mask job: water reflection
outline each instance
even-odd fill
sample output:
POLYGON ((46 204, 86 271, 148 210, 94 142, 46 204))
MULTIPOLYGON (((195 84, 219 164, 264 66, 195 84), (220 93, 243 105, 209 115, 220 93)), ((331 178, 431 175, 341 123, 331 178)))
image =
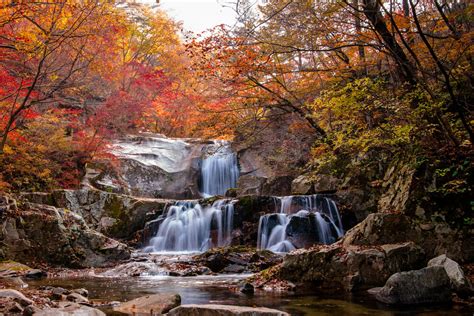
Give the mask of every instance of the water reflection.
MULTIPOLYGON (((239 292, 239 284, 249 275, 221 275, 217 276, 177 277, 160 276, 133 278, 77 278, 71 279, 59 278, 30 282, 30 286, 35 287, 44 285, 59 286, 70 289, 82 287, 88 289, 90 298, 96 301, 125 301, 148 294, 165 293, 179 293, 182 298, 182 304, 226 304, 246 306, 261 306, 283 310, 295 316, 310 315, 318 316, 335 315, 364 316, 369 315, 394 316, 410 315, 437 316, 472 315, 472 311, 446 306, 398 308, 389 307, 374 301, 371 297, 363 295, 353 296, 326 297, 312 294, 287 294, 258 291, 253 295, 246 295, 239 292)), ((109 315, 119 315, 109 310, 103 310, 109 315)))

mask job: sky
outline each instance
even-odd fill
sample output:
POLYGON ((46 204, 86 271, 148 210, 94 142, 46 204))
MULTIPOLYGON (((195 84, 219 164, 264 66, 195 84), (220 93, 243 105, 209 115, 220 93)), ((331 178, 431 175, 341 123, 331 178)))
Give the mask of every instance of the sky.
MULTIPOLYGON (((160 0, 160 7, 168 13, 175 20, 183 22, 183 26, 185 30, 192 31, 196 33, 199 33, 220 24, 226 24, 233 26, 235 22, 235 13, 231 8, 222 6, 227 2, 231 2, 228 0, 160 0)), ((147 0, 143 2, 154 3, 156 2, 152 0, 147 0)))

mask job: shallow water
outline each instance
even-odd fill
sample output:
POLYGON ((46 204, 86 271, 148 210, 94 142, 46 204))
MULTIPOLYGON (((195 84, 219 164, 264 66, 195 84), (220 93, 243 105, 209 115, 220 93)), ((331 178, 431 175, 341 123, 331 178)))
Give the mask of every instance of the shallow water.
MULTIPOLYGON (((161 276, 132 278, 111 278, 95 277, 73 278, 54 278, 31 282, 29 286, 36 287, 44 285, 59 286, 70 289, 77 288, 85 288, 89 290, 89 298, 94 301, 125 301, 148 294, 165 293, 180 293, 182 300, 182 304, 226 304, 246 306, 263 306, 283 310, 293 315, 313 315, 317 316, 336 315, 347 315, 351 316, 374 315, 390 316, 407 315, 439 316, 444 315, 452 316, 457 315, 473 315, 473 311, 465 307, 453 306, 441 306, 398 308, 389 307, 373 300, 370 296, 360 295, 351 296, 337 295, 330 297, 312 294, 283 294, 258 291, 253 295, 246 295, 239 292, 239 283, 249 275, 219 275, 217 276, 178 277, 161 276)), ((108 309, 103 309, 109 315, 119 315, 108 309)))

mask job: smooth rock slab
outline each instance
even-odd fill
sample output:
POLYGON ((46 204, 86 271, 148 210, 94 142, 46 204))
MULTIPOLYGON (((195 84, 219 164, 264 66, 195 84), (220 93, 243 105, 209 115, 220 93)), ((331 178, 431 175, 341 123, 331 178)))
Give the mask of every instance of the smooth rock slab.
POLYGON ((114 307, 114 310, 120 312, 131 315, 160 315, 166 313, 172 309, 180 305, 181 301, 181 297, 177 294, 157 294, 153 295, 149 295, 145 296, 123 303, 116 307, 114 307))
POLYGON ((33 314, 35 316, 106 316, 106 314, 99 310, 88 306, 82 305, 76 303, 64 302, 59 302, 59 308, 47 308, 33 314))
POLYGON ((189 304, 191 305, 183 305, 173 309, 167 314, 170 316, 232 316, 236 315, 241 316, 289 316, 289 314, 285 312, 273 309, 266 308, 262 307, 257 307, 257 308, 241 306, 225 305, 212 305, 214 304, 195 305, 189 304))
POLYGON ((445 270, 451 282, 452 289, 459 294, 469 295, 472 291, 472 287, 469 280, 466 277, 462 269, 457 262, 449 258, 444 254, 430 260, 428 263, 428 266, 442 266, 445 270))
POLYGON ((376 299, 387 304, 402 304, 406 305, 419 304, 431 304, 429 303, 439 304, 451 302, 452 298, 451 295, 450 280, 443 267, 439 266, 433 266, 418 270, 414 270, 406 272, 401 272, 393 274, 387 281, 384 287, 371 289, 369 293, 375 295, 376 299))

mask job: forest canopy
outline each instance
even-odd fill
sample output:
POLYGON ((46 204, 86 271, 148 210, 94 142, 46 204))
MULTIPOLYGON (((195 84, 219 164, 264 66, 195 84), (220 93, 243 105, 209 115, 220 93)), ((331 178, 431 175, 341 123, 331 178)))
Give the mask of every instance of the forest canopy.
POLYGON ((182 36, 179 25, 158 8, 153 9, 145 5, 116 3, 112 1, 62 1, 49 2, 19 1, 5 2, 0 5, 0 188, 15 190, 38 190, 77 186, 86 163, 107 155, 107 146, 112 139, 128 133, 153 132, 175 137, 186 137, 252 139, 264 129, 286 122, 290 133, 297 138, 310 137, 314 142, 308 167, 316 170, 337 169, 344 157, 366 156, 375 150, 386 156, 411 153, 423 158, 442 151, 463 156, 473 143, 472 116, 474 73, 473 46, 473 5, 468 1, 413 1, 352 0, 316 1, 269 0, 260 5, 244 0, 229 2, 239 16, 235 26, 219 26, 202 34, 182 36))

